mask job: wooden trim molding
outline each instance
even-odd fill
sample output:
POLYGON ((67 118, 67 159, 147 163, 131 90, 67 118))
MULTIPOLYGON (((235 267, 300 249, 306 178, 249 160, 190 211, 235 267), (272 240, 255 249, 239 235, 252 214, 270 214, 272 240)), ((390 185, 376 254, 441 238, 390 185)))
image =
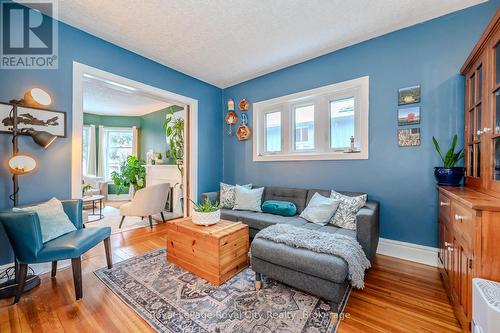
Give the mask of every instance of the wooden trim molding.
POLYGON ((121 83, 178 105, 182 105, 189 108, 189 118, 188 122, 189 140, 188 153, 189 157, 188 176, 189 187, 185 190, 189 191, 186 196, 196 202, 198 199, 198 100, 178 94, 137 81, 89 66, 77 62, 73 62, 73 93, 72 154, 71 177, 71 188, 72 198, 77 198, 81 197, 81 181, 82 177, 81 162, 82 133, 83 123, 83 75, 88 74, 113 81, 121 83))

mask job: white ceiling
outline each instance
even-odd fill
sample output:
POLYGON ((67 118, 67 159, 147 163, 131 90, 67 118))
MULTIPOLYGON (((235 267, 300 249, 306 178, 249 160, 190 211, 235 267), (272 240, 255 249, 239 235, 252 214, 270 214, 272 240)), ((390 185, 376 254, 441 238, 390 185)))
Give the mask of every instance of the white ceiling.
POLYGON ((64 22, 163 64, 222 88, 319 56, 344 47, 486 1, 483 0, 253 0, 59 0, 59 19, 64 22))
POLYGON ((83 108, 85 113, 89 113, 101 115, 118 116, 142 116, 149 113, 163 109, 171 105, 171 104, 164 102, 133 88, 113 82, 93 77, 85 77, 83 87, 83 108))

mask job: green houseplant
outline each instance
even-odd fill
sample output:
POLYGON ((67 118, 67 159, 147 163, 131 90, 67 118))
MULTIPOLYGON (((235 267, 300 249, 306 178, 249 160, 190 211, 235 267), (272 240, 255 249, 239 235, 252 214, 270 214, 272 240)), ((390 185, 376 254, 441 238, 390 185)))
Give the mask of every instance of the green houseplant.
POLYGON ((182 177, 184 176, 184 166, 183 162, 184 152, 184 119, 180 117, 174 117, 174 106, 167 107, 167 113, 166 118, 163 124, 163 129, 165 130, 166 138, 168 143, 168 147, 166 151, 166 157, 174 160, 182 177))
POLYGON ((144 166, 145 165, 145 161, 134 156, 128 156, 126 160, 121 163, 120 167, 119 172, 115 171, 112 172, 111 177, 113 182, 117 187, 117 195, 121 194, 125 192, 127 188, 131 188, 134 192, 138 190, 143 188, 145 185, 146 170, 144 166))
POLYGON ((439 155, 443 163, 443 167, 435 167, 434 174, 437 181, 439 185, 454 186, 460 186, 462 180, 464 176, 464 167, 457 167, 456 165, 464 156, 463 149, 458 149, 456 152, 456 149, 458 138, 457 134, 455 134, 452 140, 451 145, 447 152, 443 155, 441 148, 435 137, 432 137, 435 148, 439 155))
POLYGON ((166 118, 163 124, 163 128, 165 131, 166 139, 168 146, 165 154, 167 158, 174 160, 180 173, 181 177, 181 182, 174 185, 175 188, 178 184, 181 190, 180 206, 184 208, 183 187, 182 182, 184 178, 184 119, 181 117, 177 117, 174 115, 175 111, 174 106, 167 107, 167 113, 166 118))
POLYGON ((213 203, 207 198, 202 204, 198 204, 191 200, 194 206, 194 210, 192 216, 192 223, 199 225, 207 226, 215 224, 220 221, 220 214, 221 216, 220 208, 220 204, 217 202, 213 203))

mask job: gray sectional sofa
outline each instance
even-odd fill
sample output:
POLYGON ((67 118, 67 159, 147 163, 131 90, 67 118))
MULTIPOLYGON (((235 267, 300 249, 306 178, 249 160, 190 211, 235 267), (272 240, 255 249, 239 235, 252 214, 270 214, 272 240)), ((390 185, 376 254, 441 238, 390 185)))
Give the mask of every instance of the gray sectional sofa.
MULTIPOLYGON (((251 243, 251 265, 256 274, 257 283, 260 284, 261 274, 330 301, 334 309, 338 309, 349 285, 347 279, 348 269, 346 261, 337 256, 317 253, 308 250, 296 248, 262 239, 257 239, 251 243)), ((361 245, 368 259, 372 261, 377 249, 379 238, 379 202, 368 200, 365 205, 357 214, 357 230, 340 229, 332 225, 323 226, 309 222, 298 215, 303 211, 312 197, 316 192, 329 197, 331 191, 314 189, 300 189, 280 187, 265 187, 262 202, 269 200, 279 200, 293 202, 297 208, 297 215, 290 217, 286 217, 264 213, 226 209, 221 209, 221 217, 226 220, 241 221, 249 226, 251 239, 261 230, 274 224, 281 223, 328 233, 339 233, 350 236, 355 237, 361 245)), ((202 200, 209 199, 213 201, 219 200, 219 192, 202 193, 202 200)), ((355 196, 363 194, 354 192, 339 192, 346 195, 355 196)), ((257 188, 261 186, 253 186, 257 188)))

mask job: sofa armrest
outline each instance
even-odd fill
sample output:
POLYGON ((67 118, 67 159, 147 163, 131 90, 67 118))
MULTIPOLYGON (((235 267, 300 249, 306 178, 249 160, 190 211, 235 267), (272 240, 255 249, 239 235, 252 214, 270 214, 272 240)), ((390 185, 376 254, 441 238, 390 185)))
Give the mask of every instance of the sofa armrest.
POLYGON ((375 255, 378 246, 379 238, 379 203, 376 201, 367 201, 364 207, 359 210, 356 217, 357 221, 356 225, 357 239, 363 248, 368 259, 372 261, 375 255))
POLYGON ((207 193, 202 193, 201 197, 202 199, 202 203, 206 201, 207 199, 211 201, 212 203, 215 202, 220 202, 220 193, 218 192, 205 192, 207 193))
POLYGON ((63 200, 61 201, 63 206, 64 211, 68 216, 72 223, 75 225, 76 229, 82 229, 83 227, 83 222, 82 213, 83 203, 81 199, 73 199, 71 200, 63 200))

